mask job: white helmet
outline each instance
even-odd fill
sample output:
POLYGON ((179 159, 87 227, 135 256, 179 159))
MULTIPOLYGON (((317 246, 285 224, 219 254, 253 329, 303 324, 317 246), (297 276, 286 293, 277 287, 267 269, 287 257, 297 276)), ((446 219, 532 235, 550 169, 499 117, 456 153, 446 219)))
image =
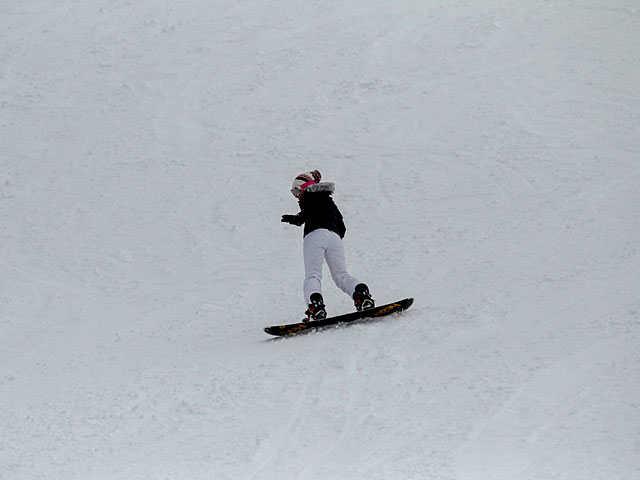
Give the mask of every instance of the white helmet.
POLYGON ((321 178, 321 173, 317 170, 313 170, 313 171, 301 173, 295 178, 292 184, 291 193, 295 196, 293 197, 299 198, 306 188, 309 186, 320 182, 321 178))

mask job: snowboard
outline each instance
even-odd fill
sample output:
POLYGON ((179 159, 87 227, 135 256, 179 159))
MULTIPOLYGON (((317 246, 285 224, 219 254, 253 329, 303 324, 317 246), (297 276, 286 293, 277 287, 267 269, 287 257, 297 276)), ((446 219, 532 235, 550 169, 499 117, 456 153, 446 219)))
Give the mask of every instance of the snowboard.
POLYGON ((354 312, 319 320, 315 320, 284 325, 277 325, 264 328, 265 332, 271 335, 278 336, 284 336, 303 333, 325 327, 353 322, 359 320, 371 318, 377 318, 408 309, 413 303, 413 298, 408 298, 396 302, 387 304, 360 311, 354 312))

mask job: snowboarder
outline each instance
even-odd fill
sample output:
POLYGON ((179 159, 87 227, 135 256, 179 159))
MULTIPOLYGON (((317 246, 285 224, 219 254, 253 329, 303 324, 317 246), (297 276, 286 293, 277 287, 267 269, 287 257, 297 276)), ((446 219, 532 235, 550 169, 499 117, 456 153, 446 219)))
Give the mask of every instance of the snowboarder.
POLYGON ((331 275, 336 285, 353 299, 356 310, 360 311, 375 306, 367 286, 348 274, 346 267, 345 254, 342 239, 347 231, 341 213, 331 197, 335 190, 334 184, 329 182, 320 183, 321 175, 317 169, 297 175, 293 182, 291 192, 299 201, 300 212, 295 215, 283 215, 281 221, 298 226, 304 225, 303 251, 305 271, 305 278, 303 286, 305 300, 308 306, 306 321, 326 318, 327 314, 321 290, 322 271, 323 261, 326 259, 331 275))

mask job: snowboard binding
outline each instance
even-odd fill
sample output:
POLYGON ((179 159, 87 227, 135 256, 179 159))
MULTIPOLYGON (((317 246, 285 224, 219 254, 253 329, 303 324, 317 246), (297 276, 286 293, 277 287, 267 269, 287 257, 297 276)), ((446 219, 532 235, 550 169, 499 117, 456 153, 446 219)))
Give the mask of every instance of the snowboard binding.
POLYGON ((353 295, 354 304, 357 312, 361 312, 360 311, 375 307, 375 303, 373 299, 370 294, 369 290, 366 284, 360 283, 355 287, 355 291, 353 295))
POLYGON ((304 313, 308 316, 302 321, 307 322, 311 320, 318 320, 325 319, 327 316, 326 308, 324 304, 322 295, 319 293, 313 293, 310 298, 310 303, 306 312, 304 313))

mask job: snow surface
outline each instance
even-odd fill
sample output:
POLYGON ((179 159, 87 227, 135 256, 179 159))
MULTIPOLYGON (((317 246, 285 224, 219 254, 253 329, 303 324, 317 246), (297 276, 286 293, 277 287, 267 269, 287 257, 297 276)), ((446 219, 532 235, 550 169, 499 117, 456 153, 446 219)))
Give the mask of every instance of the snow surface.
MULTIPOLYGON (((0 5, 0 479, 429 479, 433 480, 640 479, 640 3, 636 0, 356 0, 268 1, 260 0, 4 0, 0 5), (261 328, 297 320, 302 314, 301 230, 280 222, 280 215, 298 210, 288 190, 295 174, 314 167, 337 186, 335 197, 349 226, 345 242, 350 272, 369 284, 378 304, 413 295, 415 306, 399 318, 272 341, 261 328)), ((325 295, 330 315, 349 311, 353 306, 326 276, 325 295)))

